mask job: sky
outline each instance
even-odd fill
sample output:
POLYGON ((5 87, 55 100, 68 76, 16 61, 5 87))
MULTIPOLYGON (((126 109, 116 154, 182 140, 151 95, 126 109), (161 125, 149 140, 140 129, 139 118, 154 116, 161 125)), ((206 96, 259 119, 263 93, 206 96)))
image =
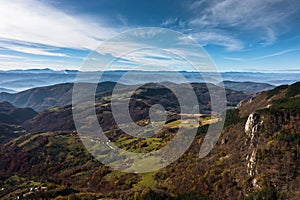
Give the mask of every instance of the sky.
MULTIPOLYGON (((102 50, 97 52, 105 57, 114 58, 117 51, 125 51, 133 47, 141 45, 138 40, 133 41, 128 39, 120 42, 115 46, 100 48, 106 41, 117 36, 121 33, 137 28, 152 27, 164 28, 176 31, 202 46, 212 59, 220 71, 275 72, 291 72, 300 71, 300 0, 294 0, 162 0, 92 0, 88 1, 70 0, 45 0, 37 1, 33 0, 15 1, 0 0, 0 70, 23 69, 37 69, 48 68, 56 70, 71 69, 80 69, 87 56, 95 49, 102 50)), ((133 62, 154 62, 158 65, 165 64, 167 60, 177 60, 166 59, 166 52, 149 52, 145 51, 127 56, 120 69, 126 69, 126 66, 133 62)), ((161 43, 171 42, 167 39, 161 43)), ((176 69, 181 69, 178 63, 176 69)))

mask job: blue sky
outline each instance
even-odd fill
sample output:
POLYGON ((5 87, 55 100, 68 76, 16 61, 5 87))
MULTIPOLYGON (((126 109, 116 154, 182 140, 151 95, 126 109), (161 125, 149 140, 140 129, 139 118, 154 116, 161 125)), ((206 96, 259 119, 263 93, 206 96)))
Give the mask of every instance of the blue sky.
MULTIPOLYGON (((0 7, 0 70, 40 68, 49 68, 57 70, 66 69, 79 69, 86 56, 104 41, 113 37, 124 31, 130 30, 134 28, 151 27, 161 27, 178 31, 195 40, 207 51, 221 71, 252 71, 273 72, 290 71, 288 72, 300 71, 300 1, 296 0, 196 0, 154 0, 150 1, 132 0, 126 0, 56 1, 52 0, 46 1, 7 1, 1 0, 0 7)), ((105 55, 114 56, 108 49, 105 55)))

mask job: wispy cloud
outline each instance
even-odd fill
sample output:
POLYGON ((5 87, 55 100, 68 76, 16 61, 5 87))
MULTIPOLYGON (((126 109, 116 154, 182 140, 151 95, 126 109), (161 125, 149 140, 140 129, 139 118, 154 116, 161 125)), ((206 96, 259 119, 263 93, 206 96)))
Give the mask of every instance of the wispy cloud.
POLYGON ((260 60, 268 58, 270 58, 283 55, 287 54, 292 52, 299 51, 300 49, 289 49, 285 50, 269 54, 257 57, 252 58, 248 58, 234 57, 225 57, 223 58, 227 60, 238 61, 244 62, 247 61, 251 61, 260 60))
POLYGON ((169 18, 162 22, 161 25, 162 26, 164 27, 169 26, 175 24, 178 20, 178 18, 176 17, 172 18, 169 18))
POLYGON ((177 30, 183 30, 181 31, 186 32, 190 31, 189 27, 186 26, 188 25, 186 20, 176 17, 170 17, 168 18, 161 23, 160 26, 163 27, 169 28, 177 30))
POLYGON ((66 54, 53 52, 55 50, 57 50, 57 48, 51 48, 38 45, 33 45, 27 46, 29 45, 24 45, 24 43, 17 42, 17 44, 15 41, 11 42, 6 40, 7 41, 1 41, 0 39, 0 46, 5 49, 23 53, 37 55, 48 56, 65 57, 69 57, 66 54))
POLYGON ((245 59, 244 58, 234 57, 225 57, 223 58, 227 60, 238 61, 245 61, 245 59))
MULTIPOLYGON (((49 67, 53 66, 66 67, 73 65, 80 66, 77 56, 84 56, 88 51, 97 48, 103 41, 116 35, 123 30, 127 30, 132 27, 142 27, 148 19, 134 20, 130 14, 113 16, 122 23, 121 28, 102 19, 109 20, 109 14, 101 14, 89 15, 90 10, 79 10, 86 15, 82 15, 78 12, 66 13, 62 4, 58 4, 54 7, 44 1, 33 0, 19 1, 10 1, 0 0, 0 46, 3 54, 14 52, 10 55, 0 55, 1 60, 0 67, 15 66, 29 66, 32 61, 32 67, 49 67), (23 62, 22 56, 29 58, 33 57, 50 58, 43 63, 36 60, 27 60, 23 62), (78 61, 72 63, 71 59, 78 61), (20 58, 13 55, 21 55, 20 58)), ((157 25, 181 31, 187 34, 186 40, 194 39, 202 45, 215 45, 223 47, 228 51, 240 51, 252 45, 256 48, 260 46, 264 47, 276 43, 280 34, 289 30, 289 21, 294 14, 300 11, 300 2, 296 0, 262 0, 188 0, 177 6, 183 9, 178 15, 171 14, 167 16, 160 13, 155 13, 157 18, 162 17, 157 25)), ((139 52, 124 56, 123 65, 136 63, 141 64, 148 62, 157 65, 165 65, 172 64, 178 66, 182 64, 176 60, 167 59, 169 55, 159 54, 155 51, 139 52)), ((144 47, 139 41, 127 41, 122 40, 117 43, 98 49, 98 52, 109 57, 118 57, 118 52, 125 52, 129 49, 144 47)), ((265 59, 286 54, 295 51, 297 47, 290 46, 287 50, 264 55, 254 58, 240 58, 231 52, 226 52, 228 56, 223 59, 242 62, 265 59)), ((135 31, 141 39, 156 35, 159 29, 151 32, 135 31)), ((201 60, 201 55, 196 52, 184 50, 178 53, 201 60)), ((214 52, 219 53, 223 51, 218 49, 214 52)), ((160 41, 165 44, 168 39, 160 41)), ((115 9, 121 9, 117 4, 115 9)), ((180 42, 184 43, 184 37, 180 42)), ((161 12, 166 8, 162 7, 161 12)))
POLYGON ((117 14, 117 18, 123 25, 123 26, 127 27, 128 25, 128 19, 123 15, 119 14, 118 16, 117 14))
POLYGON ((97 54, 93 57, 89 58, 91 62, 86 67, 93 67, 88 70, 95 70, 95 66, 99 71, 99 67, 105 66, 100 62, 106 62, 109 57, 103 58, 108 54, 112 56, 112 62, 109 68, 116 69, 119 67, 123 69, 146 70, 151 71, 153 67, 160 68, 162 70, 176 71, 181 70, 185 70, 190 71, 195 70, 185 59, 193 60, 193 64, 195 64, 199 67, 204 70, 203 71, 211 69, 203 63, 206 57, 203 57, 203 54, 197 52, 189 51, 186 49, 172 49, 174 48, 166 49, 161 48, 158 46, 151 46, 146 44, 129 42, 120 42, 116 43, 110 43, 107 45, 101 45, 101 48, 97 49, 98 55, 97 54), (122 52, 128 52, 123 54, 122 52))
POLYGON ((189 38, 178 38, 179 35, 175 32, 171 32, 166 29, 137 29, 132 32, 127 32, 111 41, 111 40, 104 42, 96 49, 97 53, 93 54, 88 60, 88 70, 93 70, 94 67, 100 70, 99 67, 106 67, 107 63, 111 63, 110 67, 117 69, 116 66, 129 69, 142 70, 146 69, 150 71, 152 66, 159 66, 163 70, 177 71, 180 70, 194 71, 196 67, 204 71, 211 70, 211 66, 207 66, 211 64, 208 60, 205 52, 189 38), (184 42, 180 41, 184 39, 184 42), (190 44, 198 46, 196 47, 190 44), (127 66, 123 65, 127 64, 127 66))
POLYGON ((4 54, 0 54, 0 59, 25 59, 25 58, 21 56, 9 55, 4 54))
POLYGON ((21 69, 43 68, 62 69, 69 69, 67 68, 74 69, 78 69, 81 64, 82 60, 76 59, 78 60, 67 60, 49 59, 31 58, 19 56, 7 55, 0 55, 0 70, 21 69))
POLYGON ((200 42, 200 44, 206 46, 204 45, 212 44, 226 47, 227 50, 232 51, 241 50, 244 46, 243 42, 233 37, 226 33, 219 31, 213 30, 209 30, 211 31, 201 32, 200 32, 192 34, 192 37, 199 42, 200 42))
POLYGON ((288 49, 286 50, 285 50, 274 53, 262 56, 250 59, 251 60, 259 60, 269 58, 278 56, 290 53, 290 52, 299 51, 299 49, 288 49))
MULTIPOLYGON (((1 0, 0 7, 0 40, 16 41, 20 41, 37 44, 47 45, 55 47, 82 49, 94 49, 98 45, 100 41, 108 38, 117 33, 114 28, 110 27, 104 23, 94 22, 89 19, 77 16, 71 16, 57 9, 39 1, 30 0, 26 1, 9 1, 1 0)), ((3 46, 13 50, 29 53, 53 56, 62 56, 60 55, 35 46, 31 48, 21 46, 17 47, 2 43, 3 46)))
MULTIPOLYGON (((240 35, 224 38, 225 41, 221 43, 219 41, 219 45, 224 46, 228 49, 232 49, 230 46, 234 37, 236 41, 242 40, 244 34, 255 34, 257 41, 261 41, 261 45, 271 45, 276 42, 278 34, 279 34, 288 29, 286 23, 290 16, 300 11, 300 2, 296 0, 284 1, 286 0, 267 0, 263 1, 257 0, 225 0, 221 1, 217 0, 198 0, 200 1, 195 1, 188 6, 191 11, 194 12, 194 16, 189 23, 194 30, 201 32, 208 30, 210 31, 221 30, 229 35, 231 32, 240 33, 240 35), (230 41, 226 43, 226 39, 230 41)), ((219 31, 217 34, 222 35, 219 31)), ((214 38, 210 41, 213 42, 214 38)), ((216 37, 220 39, 220 36, 216 37)))

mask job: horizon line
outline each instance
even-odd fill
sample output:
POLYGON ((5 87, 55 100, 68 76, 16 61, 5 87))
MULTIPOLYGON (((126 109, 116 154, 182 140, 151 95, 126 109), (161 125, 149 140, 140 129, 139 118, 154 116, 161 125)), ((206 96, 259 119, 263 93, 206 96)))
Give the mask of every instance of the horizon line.
MULTIPOLYGON (((86 71, 81 71, 77 69, 62 69, 42 68, 37 68, 21 69, 16 68, 16 69, 0 70, 0 72, 5 72, 22 71, 26 72, 27 71, 43 71, 61 72, 65 73, 72 72, 83 72, 87 73, 92 72, 102 72, 100 71, 102 70, 86 71)), ((288 69, 286 70, 276 70, 252 71, 236 71, 230 70, 232 71, 218 71, 220 72, 212 71, 203 71, 198 73, 270 73, 300 73, 300 69, 288 69)), ((159 71, 160 70, 137 70, 121 69, 118 69, 114 70, 110 70, 102 71, 103 72, 126 72, 130 71, 135 72, 179 72, 194 73, 199 71, 174 70, 172 71, 163 70, 159 71)))

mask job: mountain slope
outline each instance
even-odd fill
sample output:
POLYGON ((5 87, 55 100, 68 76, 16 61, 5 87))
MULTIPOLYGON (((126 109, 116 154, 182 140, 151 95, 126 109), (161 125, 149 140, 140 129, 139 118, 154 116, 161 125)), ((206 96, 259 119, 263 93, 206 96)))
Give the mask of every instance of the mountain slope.
MULTIPOLYGON (((278 87, 273 90, 262 93, 253 98, 242 103, 238 110, 231 110, 227 113, 226 126, 223 131, 218 143, 209 155, 203 159, 198 159, 199 146, 195 145, 191 148, 190 153, 186 154, 179 160, 170 166, 158 172, 157 177, 158 186, 166 189, 171 193, 198 193, 213 197, 213 199, 300 199, 300 159, 299 155, 300 151, 300 82, 289 86, 284 86, 278 87)), ((197 142, 201 143, 202 139, 200 137, 197 142)))
MULTIPOLYGON (((0 149, 0 172, 0 184, 6 189, 0 192, 0 197, 8 199, 20 195, 29 195, 28 199, 41 199, 41 194, 45 198, 54 198, 58 196, 63 199, 79 199, 84 197, 94 199, 104 198, 115 199, 235 199, 245 199, 249 200, 260 199, 300 199, 300 155, 300 82, 289 86, 281 86, 269 91, 263 92, 252 98, 241 103, 239 107, 228 111, 224 128, 217 144, 205 158, 199 159, 199 149, 207 130, 207 125, 202 125, 198 130, 197 136, 188 151, 176 161, 169 166, 155 172, 144 174, 128 174, 114 171, 94 160, 82 145, 77 135, 72 131, 63 131, 31 134, 22 136, 5 143, 0 149), (47 187, 47 191, 35 192, 30 193, 30 188, 34 185, 47 187)), ((115 140, 116 144, 123 144, 123 148, 133 150, 137 148, 156 148, 152 141, 146 144, 130 139, 122 143, 124 136, 119 134, 120 138, 115 140)), ((160 135, 161 138, 171 135, 175 125, 174 120, 165 133, 160 135)), ((151 92, 146 89, 135 95, 139 96, 150 97, 151 92)), ((57 110, 70 110, 69 106, 57 110)))
POLYGON ((0 119, 0 123, 15 124, 21 124, 25 121, 32 118, 38 114, 37 112, 30 108, 17 108, 8 102, 0 102, 0 114, 1 118, 0 119))
MULTIPOLYGON (((132 110, 132 118, 138 121, 144 119, 148 119, 147 117, 150 106, 158 103, 170 110, 179 112, 178 100, 171 91, 156 84, 149 84, 139 88, 132 97, 129 106, 132 110), (152 85, 149 90, 148 85, 152 85)), ((64 130, 62 131, 72 131, 76 129, 73 121, 72 110, 72 106, 65 106, 63 107, 55 107, 44 111, 35 117, 25 122, 23 125, 28 131, 33 133, 64 130)), ((96 96, 96 111, 100 122, 103 122, 103 125, 109 129, 110 126, 115 126, 111 111, 110 105, 111 91, 100 94, 96 96)), ((193 83, 192 86, 194 89, 197 96, 201 113, 204 114, 210 113, 210 96, 206 84, 202 83, 193 83)), ((241 100, 249 98, 251 96, 244 93, 231 90, 226 90, 227 100, 227 106, 236 106, 241 100)), ((131 88, 131 86, 125 86, 118 92, 121 94, 126 94, 131 88)), ((216 90, 221 88, 214 86, 216 90)), ((170 84, 176 85, 177 84, 169 83, 170 84)))
MULTIPOLYGON (((15 106, 23 108, 26 107, 30 107, 37 111, 42 111, 49 108, 57 106, 63 106, 71 104, 72 100, 72 95, 73 83, 66 83, 62 84, 59 84, 51 86, 41 87, 31 89, 17 93, 13 94, 7 93, 0 93, 0 101, 8 101, 15 106)), ((111 82, 104 82, 106 83, 101 83, 101 87, 98 87, 97 94, 111 90, 114 87, 115 83, 111 82)))
POLYGON ((19 125, 23 123, 23 122, 37 115, 35 111, 30 108, 17 108, 8 102, 0 102, 0 144, 13 138, 14 138, 18 137, 26 132, 22 126, 19 125))
POLYGON ((255 93, 270 90, 276 87, 270 84, 265 83, 251 82, 243 82, 227 81, 223 81, 223 83, 226 89, 229 89, 237 91, 241 91, 249 93, 255 93))

